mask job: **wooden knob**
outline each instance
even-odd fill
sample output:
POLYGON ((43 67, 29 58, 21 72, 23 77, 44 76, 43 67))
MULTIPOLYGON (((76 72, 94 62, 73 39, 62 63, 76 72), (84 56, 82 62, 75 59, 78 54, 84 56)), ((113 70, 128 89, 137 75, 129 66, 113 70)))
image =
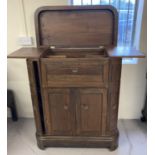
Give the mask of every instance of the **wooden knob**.
POLYGON ((64 109, 67 110, 68 110, 68 105, 64 105, 64 109))
POLYGON ((84 104, 83 105, 83 109, 86 110, 88 109, 88 105, 84 104))

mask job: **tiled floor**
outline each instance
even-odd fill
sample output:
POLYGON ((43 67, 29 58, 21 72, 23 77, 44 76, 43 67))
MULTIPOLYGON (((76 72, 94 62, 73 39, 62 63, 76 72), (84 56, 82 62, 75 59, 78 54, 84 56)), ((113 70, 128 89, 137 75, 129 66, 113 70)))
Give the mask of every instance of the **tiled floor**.
POLYGON ((119 145, 118 149, 112 152, 111 153, 108 149, 92 148, 47 148, 47 149, 43 151, 39 149, 38 148, 36 143, 35 134, 35 128, 33 119, 19 119, 19 121, 14 123, 9 118, 8 123, 8 155, 146 155, 146 148, 147 143, 146 124, 142 123, 138 120, 119 120, 118 126, 120 132, 119 145))

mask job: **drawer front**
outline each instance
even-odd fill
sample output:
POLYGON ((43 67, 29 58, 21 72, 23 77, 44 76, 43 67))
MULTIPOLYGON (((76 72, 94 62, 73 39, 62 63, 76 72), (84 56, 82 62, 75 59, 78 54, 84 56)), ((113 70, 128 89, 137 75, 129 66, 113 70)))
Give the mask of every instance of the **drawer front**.
POLYGON ((61 63, 63 62, 57 63, 50 61, 43 61, 41 62, 42 82, 43 86, 48 87, 54 87, 71 86, 75 87, 88 86, 100 86, 107 82, 108 78, 108 63, 95 63, 83 62, 79 63, 71 62, 67 62, 61 63))

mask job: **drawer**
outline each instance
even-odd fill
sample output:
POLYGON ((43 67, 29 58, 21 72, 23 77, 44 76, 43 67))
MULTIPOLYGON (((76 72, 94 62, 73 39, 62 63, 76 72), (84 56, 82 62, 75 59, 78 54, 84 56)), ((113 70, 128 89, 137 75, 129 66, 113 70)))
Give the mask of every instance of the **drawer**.
POLYGON ((48 87, 59 87, 65 86, 69 87, 69 86, 73 87, 90 86, 90 87, 95 86, 100 86, 104 84, 107 81, 108 77, 108 72, 107 67, 108 67, 107 63, 98 63, 92 62, 94 63, 84 62, 58 62, 46 61, 42 61, 41 64, 42 82, 43 86, 48 87))

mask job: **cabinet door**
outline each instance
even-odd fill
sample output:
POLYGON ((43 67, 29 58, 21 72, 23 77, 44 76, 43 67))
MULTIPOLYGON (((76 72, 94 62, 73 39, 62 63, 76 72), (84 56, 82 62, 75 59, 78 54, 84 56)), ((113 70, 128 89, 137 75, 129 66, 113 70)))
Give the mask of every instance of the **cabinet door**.
POLYGON ((78 135, 95 136, 99 136, 104 135, 106 127, 106 123, 107 99, 107 93, 106 89, 94 88, 90 88, 88 89, 79 89, 79 102, 77 105, 77 119, 78 135))
POLYGON ((46 134, 51 135, 62 135, 60 136, 67 135, 73 135, 75 124, 75 108, 73 103, 71 103, 71 100, 70 89, 48 89, 44 90, 44 112, 45 122, 46 134))

